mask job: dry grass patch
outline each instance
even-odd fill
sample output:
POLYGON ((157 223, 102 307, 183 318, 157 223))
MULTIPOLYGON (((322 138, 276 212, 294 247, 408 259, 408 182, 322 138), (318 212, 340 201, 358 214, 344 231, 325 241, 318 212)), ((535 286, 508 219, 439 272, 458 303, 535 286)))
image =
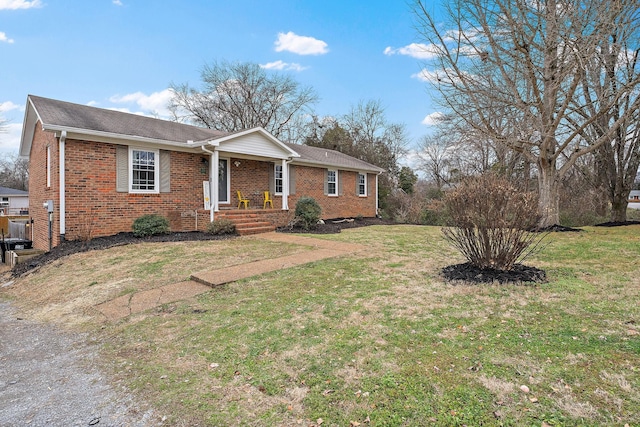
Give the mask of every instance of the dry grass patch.
POLYGON ((234 240, 162 243, 143 243, 120 246, 104 250, 79 253, 56 261, 15 280, 13 285, 5 290, 7 296, 16 298, 21 307, 34 319, 74 325, 86 324, 96 320, 92 307, 120 296, 184 281, 196 270, 213 269, 269 258, 277 248, 278 253, 285 255, 305 251, 306 247, 245 239, 234 240))

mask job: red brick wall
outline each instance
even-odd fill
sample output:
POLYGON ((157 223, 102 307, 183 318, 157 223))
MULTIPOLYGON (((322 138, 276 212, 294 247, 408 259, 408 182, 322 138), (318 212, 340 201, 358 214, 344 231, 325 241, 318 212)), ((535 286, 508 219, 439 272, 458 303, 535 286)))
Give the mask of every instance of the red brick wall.
POLYGON ((297 200, 303 197, 312 197, 318 202, 322 209, 322 219, 353 217, 360 215, 364 217, 376 217, 375 174, 367 174, 367 197, 360 197, 356 192, 356 186, 357 172, 338 170, 339 179, 342 183, 342 194, 335 196, 329 196, 324 194, 325 169, 321 168, 307 167, 295 165, 295 185, 296 193, 289 196, 289 208, 294 211, 297 200))
MULTIPOLYGON (((66 197, 66 239, 73 240, 110 235, 131 231, 133 220, 145 214, 155 213, 168 217, 173 231, 205 230, 211 214, 203 209, 203 197, 202 182, 208 179, 208 169, 202 164, 202 153, 170 152, 171 173, 170 192, 155 194, 133 194, 116 191, 116 145, 111 144, 67 139, 65 151, 66 197)), ((300 166, 295 166, 296 192, 289 197, 289 212, 282 212, 282 196, 273 196, 274 208, 269 217, 277 225, 285 225, 291 218, 297 200, 302 197, 312 197, 322 206, 322 218, 353 217, 360 215, 367 217, 376 216, 375 175, 368 173, 368 197, 359 197, 356 193, 356 172, 339 171, 343 193, 336 197, 324 196, 325 169, 300 166)), ((59 160, 58 141, 50 132, 44 132, 37 124, 30 159, 30 212, 34 222, 34 247, 48 250, 48 215, 42 204, 51 198, 55 203, 53 247, 60 243, 59 210, 59 160), (46 146, 51 146, 51 187, 46 187, 46 146)), ((236 208, 238 203, 235 191, 239 190, 252 199, 251 208, 262 208, 262 192, 269 189, 269 181, 272 175, 273 162, 230 158, 229 162, 230 176, 230 205, 220 205, 224 208, 236 208), (240 162, 239 167, 234 164, 236 159, 240 162)))
POLYGON ((59 182, 59 161, 58 141, 52 133, 43 131, 40 122, 35 125, 34 139, 31 149, 29 165, 29 212, 33 222, 33 244, 35 248, 49 250, 48 225, 49 221, 47 209, 43 208, 43 203, 49 200, 53 200, 55 210, 53 218, 52 246, 57 246, 59 242, 59 200, 58 196, 59 182), (47 146, 50 146, 51 162, 51 186, 47 188, 46 171, 47 146))
MULTIPOLYGON (((295 179, 295 194, 290 194, 288 202, 290 211, 295 210, 295 203, 302 197, 312 197, 318 202, 322 209, 322 218, 327 219, 333 218, 354 217, 360 215, 364 217, 372 217, 376 215, 375 174, 368 174, 367 191, 369 195, 361 198, 356 192, 356 186, 357 172, 340 170, 339 175, 343 192, 338 196, 329 196, 324 194, 325 169, 296 165, 294 169, 295 179)), ((270 171, 274 166, 274 162, 268 162, 231 158, 230 163, 230 179, 231 201, 230 205, 221 205, 221 208, 229 207, 236 209, 238 205, 237 190, 241 191, 244 197, 250 198, 249 208, 263 208, 263 191, 269 190, 269 180, 274 178, 270 171), (235 160, 240 162, 239 167, 234 164, 235 160)), ((278 195, 272 195, 274 209, 282 209, 282 197, 278 195)), ((279 223, 276 225, 284 225, 287 223, 279 223)), ((276 217, 281 218, 282 214, 276 217)))
MULTIPOLYGON (((116 191, 116 145, 84 141, 68 140, 66 147, 66 212, 67 216, 66 238, 72 240, 82 238, 90 231, 92 237, 109 235, 132 230, 132 224, 135 219, 146 214, 159 214, 169 218, 172 230, 177 231, 195 230, 195 211, 203 209, 203 197, 202 182, 208 179, 208 171, 201 162, 202 154, 171 152, 170 164, 171 170, 170 192, 155 194, 134 194, 116 191)), ((199 228, 202 228, 200 222, 205 219, 205 215, 199 215, 199 228)))

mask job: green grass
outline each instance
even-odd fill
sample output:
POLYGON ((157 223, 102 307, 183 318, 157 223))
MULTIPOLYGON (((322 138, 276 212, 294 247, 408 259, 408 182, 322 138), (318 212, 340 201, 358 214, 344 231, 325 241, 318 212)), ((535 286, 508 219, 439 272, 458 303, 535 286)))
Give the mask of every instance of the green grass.
MULTIPOLYGON (((451 285, 438 277, 441 267, 463 261, 443 240, 438 227, 375 226, 319 238, 367 245, 368 255, 329 259, 232 283, 191 300, 176 303, 173 310, 155 310, 106 327, 108 338, 104 354, 122 378, 168 417, 167 425, 259 426, 302 425, 345 426, 353 425, 392 426, 437 425, 564 426, 640 425, 640 227, 588 228, 583 233, 551 233, 544 250, 526 262, 547 271, 550 282, 534 286, 514 285, 451 285)), ((135 274, 159 275, 172 257, 170 250, 158 253, 135 274)))

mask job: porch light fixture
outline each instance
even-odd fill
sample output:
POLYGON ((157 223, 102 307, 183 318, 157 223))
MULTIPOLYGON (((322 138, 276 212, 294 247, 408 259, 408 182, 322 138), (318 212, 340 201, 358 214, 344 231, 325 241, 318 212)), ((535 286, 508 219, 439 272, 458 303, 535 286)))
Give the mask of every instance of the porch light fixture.
POLYGON ((240 161, 236 160, 234 163, 236 167, 239 167, 241 163, 240 161))

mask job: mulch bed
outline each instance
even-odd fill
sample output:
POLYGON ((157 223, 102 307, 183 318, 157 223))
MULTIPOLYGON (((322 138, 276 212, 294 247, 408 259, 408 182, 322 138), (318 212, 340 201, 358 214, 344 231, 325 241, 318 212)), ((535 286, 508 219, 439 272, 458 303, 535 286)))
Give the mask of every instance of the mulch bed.
POLYGON ((615 227, 631 225, 636 225, 640 224, 640 221, 630 220, 631 221, 627 221, 607 222, 594 225, 597 227, 615 227))
POLYGON ((308 230, 306 230, 300 226, 288 227, 279 227, 276 231, 284 233, 298 233, 321 234, 331 234, 340 233, 342 229, 348 229, 374 225, 387 225, 394 224, 395 222, 375 217, 370 218, 358 218, 354 219, 348 218, 337 218, 326 220, 324 220, 324 224, 318 224, 314 227, 308 230))
POLYGON ((538 232, 580 232, 584 231, 584 230, 577 228, 569 227, 556 224, 554 225, 549 226, 542 228, 537 228, 531 231, 538 232))
POLYGON ((518 264, 516 264, 513 269, 508 271, 492 269, 481 269, 469 263, 464 263, 443 267, 441 275, 450 282, 462 282, 476 284, 490 283, 497 282, 501 284, 509 283, 528 284, 542 283, 546 282, 546 272, 537 268, 518 264))
POLYGON ((123 232, 112 236, 94 238, 88 241, 65 241, 48 252, 30 259, 23 263, 17 264, 11 271, 13 276, 20 276, 40 266, 54 261, 60 258, 77 253, 86 251, 107 249, 113 247, 136 243, 151 242, 173 242, 188 241, 221 240, 235 237, 235 235, 214 235, 202 232, 179 232, 161 235, 150 236, 142 238, 136 237, 130 232, 123 232))

